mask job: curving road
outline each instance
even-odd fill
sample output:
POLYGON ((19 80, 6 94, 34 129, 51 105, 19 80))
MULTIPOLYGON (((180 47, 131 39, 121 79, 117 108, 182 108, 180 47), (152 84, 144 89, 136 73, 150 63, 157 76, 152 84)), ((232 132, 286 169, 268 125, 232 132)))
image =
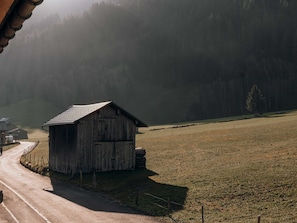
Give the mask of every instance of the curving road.
POLYGON ((19 146, 5 152, 0 158, 0 189, 4 194, 4 200, 0 206, 0 223, 58 223, 62 222, 81 223, 102 223, 158 223, 156 219, 147 216, 141 215, 126 207, 124 207, 101 195, 74 186, 70 186, 61 182, 55 182, 48 178, 32 172, 21 166, 19 162, 19 159, 25 149, 33 145, 29 142, 22 142, 19 146))

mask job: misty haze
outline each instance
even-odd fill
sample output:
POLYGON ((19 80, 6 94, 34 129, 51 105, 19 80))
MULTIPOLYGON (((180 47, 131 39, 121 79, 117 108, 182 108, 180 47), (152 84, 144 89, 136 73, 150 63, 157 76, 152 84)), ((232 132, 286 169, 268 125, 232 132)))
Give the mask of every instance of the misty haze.
MULTIPOLYGON (((297 107, 296 90, 296 69, 297 45, 295 17, 296 1, 283 1, 275 0, 261 3, 257 1, 218 1, 191 0, 183 1, 172 0, 154 1, 145 0, 139 1, 128 0, 105 2, 90 0, 75 0, 67 1, 51 0, 45 2, 36 8, 31 19, 25 22, 24 27, 0 56, 1 75, 0 90, 0 107, 6 107, 25 100, 46 103, 52 108, 54 112, 63 110, 72 104, 83 104, 111 100, 130 110, 150 124, 160 124, 248 114, 245 103, 249 91, 254 84, 258 85, 265 97, 265 112, 292 109, 297 107)), ((43 121, 48 119, 50 114, 44 114, 43 121)), ((12 117, 20 122, 21 117, 12 117)), ((41 122, 32 124, 40 127, 41 122)))
POLYGON ((10 0, 0 1, 0 222, 29 223, 85 223, 171 223, 224 222, 297 223, 297 96, 297 0, 10 0))

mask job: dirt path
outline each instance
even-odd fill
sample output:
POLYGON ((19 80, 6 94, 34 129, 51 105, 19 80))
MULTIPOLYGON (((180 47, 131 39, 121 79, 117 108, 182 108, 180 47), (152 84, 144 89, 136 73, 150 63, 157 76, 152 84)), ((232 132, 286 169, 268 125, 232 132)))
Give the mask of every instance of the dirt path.
POLYGON ((0 188, 4 193, 4 201, 0 206, 0 222, 3 223, 28 223, 43 222, 52 223, 65 222, 80 223, 85 222, 90 223, 94 222, 99 223, 119 223, 123 222, 128 223, 158 223, 156 219, 147 216, 141 215, 126 207, 124 207, 100 194, 96 194, 86 190, 59 182, 53 182, 50 178, 41 176, 30 171, 21 166, 19 162, 19 158, 25 149, 33 144, 25 142, 15 148, 5 152, 0 158, 0 188))

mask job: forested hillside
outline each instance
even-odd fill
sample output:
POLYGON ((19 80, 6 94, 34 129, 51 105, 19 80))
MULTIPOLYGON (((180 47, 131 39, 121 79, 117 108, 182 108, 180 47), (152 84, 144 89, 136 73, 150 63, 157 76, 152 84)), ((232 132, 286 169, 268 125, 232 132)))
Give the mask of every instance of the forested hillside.
POLYGON ((270 111, 297 108, 297 22, 297 1, 293 0, 120 0, 119 2, 95 4, 80 17, 69 17, 63 21, 54 15, 27 29, 19 32, 14 40, 0 57, 0 106, 27 98, 38 97, 63 109, 74 103, 90 103, 105 100, 112 100, 149 124, 183 121, 246 114, 245 101, 252 84, 257 84, 266 98, 266 111, 270 111))

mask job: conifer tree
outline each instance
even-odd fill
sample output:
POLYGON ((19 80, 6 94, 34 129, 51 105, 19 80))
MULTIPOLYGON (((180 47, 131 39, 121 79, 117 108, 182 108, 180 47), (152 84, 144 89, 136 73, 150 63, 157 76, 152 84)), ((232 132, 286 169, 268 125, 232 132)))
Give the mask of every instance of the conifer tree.
POLYGON ((254 84, 251 89, 247 97, 246 102, 246 109, 250 112, 254 114, 255 116, 259 116, 263 113, 264 109, 265 102, 265 98, 262 92, 259 87, 255 84, 254 84))

